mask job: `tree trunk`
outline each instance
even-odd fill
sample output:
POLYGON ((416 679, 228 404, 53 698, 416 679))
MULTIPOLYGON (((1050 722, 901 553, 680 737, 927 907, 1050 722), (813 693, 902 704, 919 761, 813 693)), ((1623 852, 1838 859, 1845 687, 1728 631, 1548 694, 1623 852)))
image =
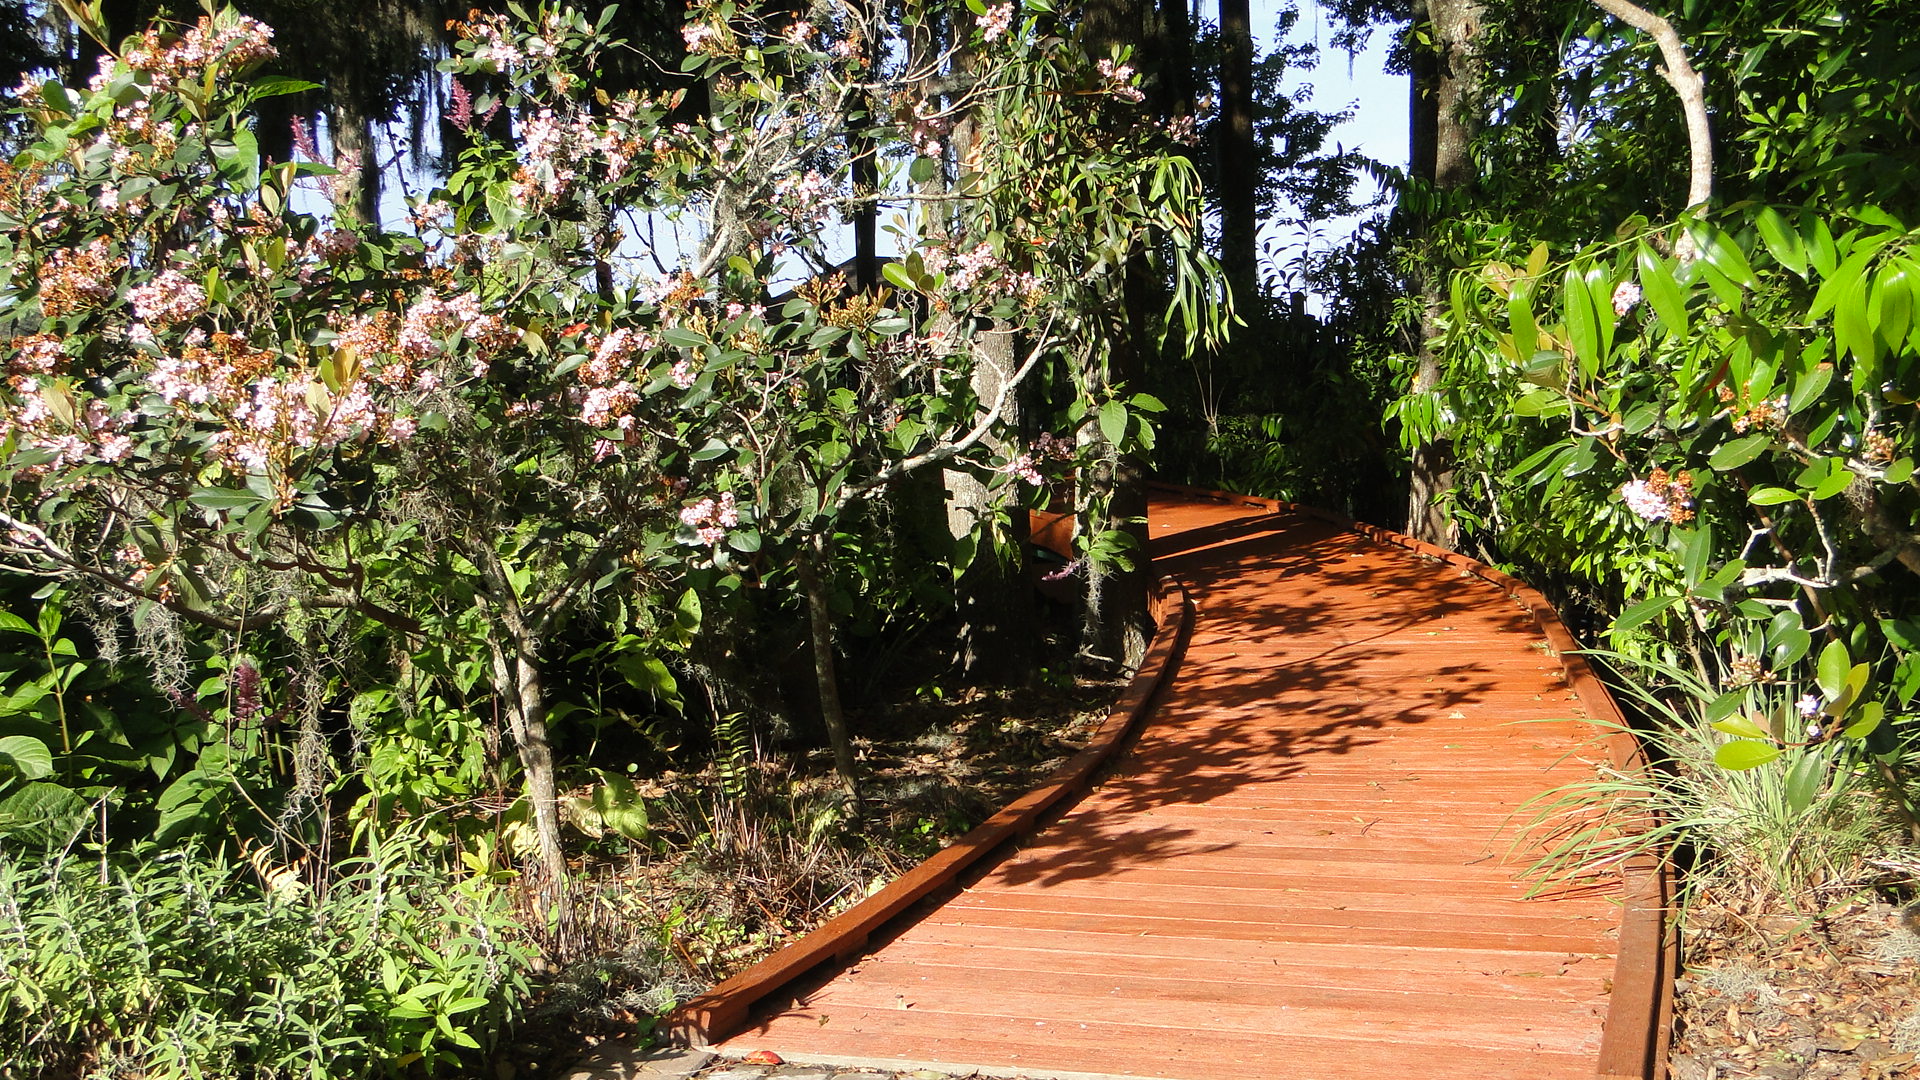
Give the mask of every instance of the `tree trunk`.
MULTIPOLYGON (((1428 180, 1438 191, 1458 190, 1474 180, 1471 142, 1480 125, 1482 66, 1476 52, 1483 8, 1478 0, 1415 0, 1415 27, 1419 27, 1425 14, 1432 47, 1415 63, 1411 159, 1415 178, 1428 180)), ((1407 533, 1417 538, 1451 549, 1458 541, 1457 530, 1443 505, 1454 484, 1454 461, 1449 441, 1438 438, 1414 446, 1411 462, 1407 533)), ((1446 303, 1446 268, 1430 257, 1421 271, 1422 316, 1421 341, 1412 388, 1414 394, 1433 393, 1441 383, 1440 324, 1446 303)), ((1417 225, 1423 234, 1428 223, 1417 225)))
MULTIPOLYGON (((962 678, 972 684, 1023 685, 1034 671, 1034 599, 1026 574, 1027 520, 1011 488, 998 493, 965 470, 941 470, 948 537, 955 542, 969 535, 979 537, 987 550, 977 549, 956 585, 955 605, 960 621, 953 660, 962 678), (1013 503, 1006 551, 990 550, 991 538, 981 527, 1007 509, 1013 503)), ((1015 337, 1007 320, 996 320, 978 355, 970 386, 983 409, 998 398, 1001 387, 1016 373, 1015 337)), ((955 162, 966 162, 975 144, 977 125, 970 116, 958 116, 947 141, 955 162)), ((947 210, 931 203, 923 226, 931 236, 948 235, 947 210)), ((924 195, 945 194, 950 186, 943 166, 918 187, 924 195)), ((1022 412, 1017 398, 1001 416, 1009 428, 1020 429, 1022 412)), ((956 70, 971 70, 975 57, 964 49, 955 55, 956 70)), ((926 44, 916 39, 913 67, 925 62, 926 44)), ((1005 441, 991 436, 986 445, 1001 453, 1010 450, 1005 441)))
POLYGON ((566 884, 568 869, 562 849, 554 767, 546 722, 541 676, 532 651, 536 643, 524 640, 524 631, 508 630, 513 653, 497 634, 489 643, 496 691, 504 697, 510 730, 522 769, 538 845, 538 858, 556 900, 566 884))
POLYGON ((833 642, 833 627, 828 583, 822 574, 831 566, 825 537, 814 536, 794 564, 805 594, 809 624, 809 636, 817 694, 837 772, 850 793, 859 798, 858 770, 839 692, 833 642))
POLYGON ((1250 304, 1258 289, 1258 227, 1256 194, 1259 168, 1255 129, 1252 75, 1253 53, 1249 0, 1220 0, 1220 29, 1222 41, 1221 114, 1217 152, 1221 224, 1221 266, 1237 303, 1250 304))

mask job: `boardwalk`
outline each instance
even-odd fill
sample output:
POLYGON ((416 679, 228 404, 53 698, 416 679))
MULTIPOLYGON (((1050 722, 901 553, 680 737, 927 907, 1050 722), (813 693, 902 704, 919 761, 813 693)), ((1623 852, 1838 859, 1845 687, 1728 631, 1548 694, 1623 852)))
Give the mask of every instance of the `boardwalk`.
POLYGON ((1589 774, 1598 753, 1558 659, 1527 612, 1498 588, 1453 567, 1299 513, 1172 496, 1155 501, 1150 519, 1156 570, 1183 580, 1197 609, 1190 642, 1158 708, 1103 782, 1048 827, 937 906, 890 924, 849 967, 787 989, 720 1050, 772 1049, 791 1062, 910 1064, 995 1075, 1307 1080, 1585 1078, 1595 1077, 1618 945, 1621 905, 1598 893, 1528 900, 1515 876, 1510 813, 1531 795, 1589 774))

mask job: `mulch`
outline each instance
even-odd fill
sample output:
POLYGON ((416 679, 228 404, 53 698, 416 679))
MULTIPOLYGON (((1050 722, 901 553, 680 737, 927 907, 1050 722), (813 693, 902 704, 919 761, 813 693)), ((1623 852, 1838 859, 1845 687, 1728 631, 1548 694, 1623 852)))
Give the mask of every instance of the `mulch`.
POLYGON ((1814 916, 1744 915, 1704 900, 1687 914, 1685 967, 1677 983, 1677 1029, 1669 1066, 1672 1080, 1890 1080, 1920 1077, 1920 907, 1898 908, 1886 903, 1856 900, 1814 916))

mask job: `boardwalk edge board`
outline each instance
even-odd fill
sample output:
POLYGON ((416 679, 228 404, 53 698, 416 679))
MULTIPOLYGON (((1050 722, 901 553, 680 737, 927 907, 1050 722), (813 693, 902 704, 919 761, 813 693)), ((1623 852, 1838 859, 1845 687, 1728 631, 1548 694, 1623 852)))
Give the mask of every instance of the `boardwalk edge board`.
POLYGON ((758 963, 678 1007, 662 1020, 663 1035, 674 1042, 698 1048, 709 1048, 744 1029, 752 1008, 824 965, 848 963, 857 958, 873 933, 927 896, 947 886, 983 858, 1034 829, 1050 810, 1088 789, 1099 770, 1156 705, 1159 692, 1179 666, 1193 622, 1193 609, 1182 582, 1165 576, 1153 584, 1151 615, 1157 629, 1140 667, 1087 746, 1061 766, 1045 783, 1008 804, 985 822, 866 899, 758 963))
MULTIPOLYGON (((1669 926, 1668 915, 1673 887, 1671 867, 1663 860, 1648 857, 1622 866, 1623 908, 1611 998, 1603 1030, 1597 1070, 1597 1080, 1660 1080, 1664 1078, 1672 1028, 1674 987, 1679 955, 1678 930, 1669 926)), ((1322 509, 1270 499, 1153 481, 1150 487, 1187 496, 1310 516, 1358 533, 1370 539, 1446 563, 1498 587, 1528 611, 1562 664, 1567 683, 1592 718, 1609 727, 1608 752, 1616 769, 1638 771, 1648 766, 1643 750, 1609 691, 1594 673, 1575 640, 1544 595, 1510 575, 1457 552, 1322 509)))

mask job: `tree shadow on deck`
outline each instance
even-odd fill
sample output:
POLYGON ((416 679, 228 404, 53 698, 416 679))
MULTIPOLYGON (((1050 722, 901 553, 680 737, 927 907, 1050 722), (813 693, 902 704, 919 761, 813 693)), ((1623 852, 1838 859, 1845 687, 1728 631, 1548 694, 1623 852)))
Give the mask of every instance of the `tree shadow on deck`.
MULTIPOLYGON (((1134 821, 1169 807, 1213 803, 1256 788, 1263 799, 1288 800, 1287 780, 1315 773, 1315 793, 1354 790, 1353 813, 1430 811, 1449 820, 1497 825, 1513 808, 1513 793, 1531 782, 1501 761, 1501 748, 1565 747, 1558 735, 1486 716, 1489 698, 1540 719, 1554 712, 1541 686, 1557 686, 1558 665, 1548 653, 1526 650, 1541 637, 1530 616, 1497 587, 1430 558, 1382 545, 1328 522, 1286 512, 1205 524, 1154 541, 1155 567, 1186 582, 1199 610, 1187 656, 1161 704, 1094 794, 1066 813, 1075 833, 1126 821, 1125 837, 1053 847, 1043 842, 1003 862, 993 873, 1002 883, 1051 885, 1194 853, 1195 829, 1134 821), (1388 785, 1418 779, 1420 791, 1401 802, 1389 797, 1388 785), (1474 748, 1455 751, 1448 739, 1467 739, 1474 748)), ((1223 841, 1204 846, 1214 853, 1237 845, 1223 841)), ((1541 769, 1539 791, 1555 784, 1541 769)), ((1506 844, 1488 839, 1488 856, 1506 844)))

